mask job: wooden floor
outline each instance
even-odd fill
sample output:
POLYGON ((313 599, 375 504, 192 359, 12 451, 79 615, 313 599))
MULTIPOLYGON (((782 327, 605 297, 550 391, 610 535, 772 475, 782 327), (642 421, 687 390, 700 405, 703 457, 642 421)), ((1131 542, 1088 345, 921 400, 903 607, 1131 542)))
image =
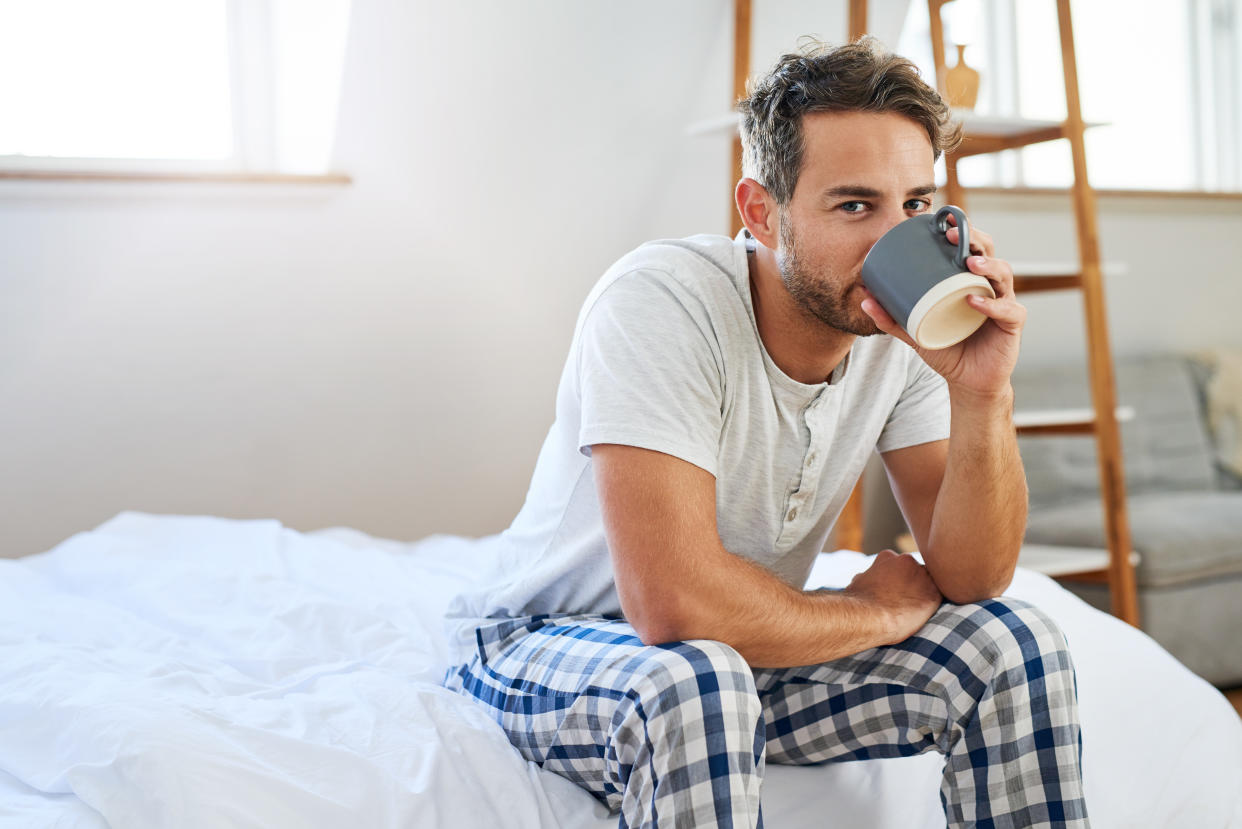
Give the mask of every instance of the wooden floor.
POLYGON ((1240 716, 1242 716, 1242 687, 1231 689, 1223 692, 1237 711, 1238 711, 1240 716))

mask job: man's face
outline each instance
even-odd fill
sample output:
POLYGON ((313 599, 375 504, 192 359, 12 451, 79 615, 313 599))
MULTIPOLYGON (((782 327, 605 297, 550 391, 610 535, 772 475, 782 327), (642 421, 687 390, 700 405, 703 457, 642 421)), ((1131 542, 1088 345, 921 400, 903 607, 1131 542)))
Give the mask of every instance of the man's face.
POLYGON ((872 321, 860 308, 864 295, 861 280, 861 264, 874 242, 895 224, 929 209, 934 189, 933 152, 927 132, 914 121, 897 113, 810 113, 803 118, 804 152, 801 171, 790 203, 781 211, 780 238, 777 259, 783 280, 792 298, 807 315, 841 331, 864 336, 880 333, 872 321))

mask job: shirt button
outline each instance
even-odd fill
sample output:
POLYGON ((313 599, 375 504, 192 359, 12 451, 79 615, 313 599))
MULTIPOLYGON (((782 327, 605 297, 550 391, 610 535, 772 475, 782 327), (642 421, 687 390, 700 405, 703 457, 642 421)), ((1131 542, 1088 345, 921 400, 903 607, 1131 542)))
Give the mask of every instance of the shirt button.
POLYGON ((787 516, 787 521, 792 521, 796 518, 798 511, 795 506, 788 511, 787 516))
POLYGON ((815 452, 812 452, 807 455, 805 465, 808 468, 812 466, 816 457, 815 452))

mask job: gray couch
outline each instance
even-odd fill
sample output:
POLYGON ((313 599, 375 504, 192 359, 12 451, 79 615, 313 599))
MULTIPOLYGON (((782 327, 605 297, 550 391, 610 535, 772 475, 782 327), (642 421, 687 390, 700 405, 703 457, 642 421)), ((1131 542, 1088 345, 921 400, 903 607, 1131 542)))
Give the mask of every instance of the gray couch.
MULTIPOLYGON (((1143 629, 1192 670, 1221 687, 1242 684, 1242 480, 1221 461, 1220 442, 1229 437, 1211 429, 1205 415, 1211 366, 1195 359, 1162 355, 1117 360, 1116 371, 1119 402, 1134 408, 1136 417, 1121 426, 1133 547, 1142 555, 1136 571, 1143 629)), ((1019 440, 1032 496, 1027 542, 1085 547, 1105 547, 1093 437, 1032 437, 1019 440)), ((1089 394, 1083 369, 1058 368, 1019 372, 1014 381, 1018 409, 1060 408, 1089 405, 1089 394)), ((1108 608, 1106 587, 1069 583, 1065 586, 1100 608, 1108 608)))

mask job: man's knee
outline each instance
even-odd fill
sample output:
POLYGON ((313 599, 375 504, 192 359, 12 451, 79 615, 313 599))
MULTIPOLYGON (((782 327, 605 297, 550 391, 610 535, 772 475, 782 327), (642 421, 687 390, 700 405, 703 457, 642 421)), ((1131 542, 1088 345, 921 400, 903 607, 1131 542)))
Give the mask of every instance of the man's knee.
POLYGON ((723 728, 728 733, 748 738, 754 734, 762 717, 762 708, 749 665, 732 646, 712 640, 691 640, 646 648, 635 686, 639 703, 647 717, 670 717, 674 726, 687 738, 693 738, 700 726, 711 732, 723 728))
MULTIPOLYGON (((1008 686, 1033 683, 1051 690, 1052 686, 1066 687, 1072 695, 1074 671, 1065 635, 1055 620, 1042 610, 1024 601, 1008 598, 1002 598, 961 605, 945 605, 931 620, 940 630, 938 652, 951 670, 966 684, 974 676, 975 684, 984 683, 1008 686)), ((977 687, 972 696, 983 690, 977 687)))
POLYGON ((672 701, 706 695, 733 695, 758 699, 751 667, 734 648, 721 642, 710 640, 691 640, 655 646, 647 649, 642 670, 655 688, 672 701))
POLYGON ((1048 657, 1069 654, 1065 636, 1057 622, 1041 609, 1024 601, 1005 597, 956 606, 956 614, 960 619, 959 630, 968 635, 967 641, 1008 664, 1015 661, 1026 662, 1040 654, 1048 657))

